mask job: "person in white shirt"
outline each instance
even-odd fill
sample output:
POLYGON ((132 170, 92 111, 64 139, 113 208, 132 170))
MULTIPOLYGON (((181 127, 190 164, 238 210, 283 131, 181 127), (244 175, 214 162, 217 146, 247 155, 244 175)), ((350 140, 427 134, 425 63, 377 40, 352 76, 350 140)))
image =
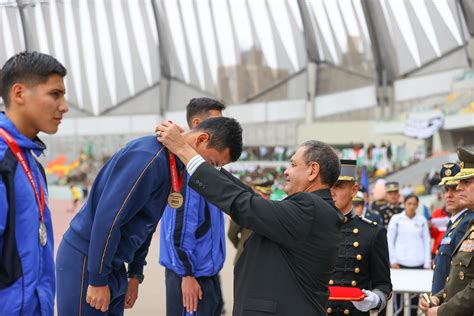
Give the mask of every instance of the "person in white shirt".
MULTIPOLYGON (((404 205, 405 209, 402 213, 394 215, 390 220, 387 231, 387 238, 389 249, 389 253, 391 268, 396 269, 429 269, 431 265, 430 243, 431 239, 426 219, 422 216, 415 213, 419 203, 419 198, 415 195, 408 195, 404 200, 404 205)), ((410 304, 413 306, 418 306, 418 297, 415 297, 410 304)), ((417 307, 411 309, 411 316, 416 315, 417 307)), ((395 301, 399 307, 400 299, 398 294, 395 301)))

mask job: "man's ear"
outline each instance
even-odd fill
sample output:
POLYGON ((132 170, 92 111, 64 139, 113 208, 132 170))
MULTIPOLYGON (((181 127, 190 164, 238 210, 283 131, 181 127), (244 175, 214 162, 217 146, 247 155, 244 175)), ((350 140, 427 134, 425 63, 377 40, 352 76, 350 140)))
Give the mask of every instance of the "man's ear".
POLYGON ((320 167, 319 163, 315 162, 311 162, 310 165, 310 172, 308 178, 309 181, 311 182, 315 180, 319 175, 320 171, 320 167))
POLYGON ((200 144, 209 142, 209 134, 205 132, 200 132, 196 139, 195 143, 197 148, 200 144))
POLYGON ((197 126, 202 122, 201 118, 197 117, 196 117, 192 119, 191 124, 191 129, 195 128, 197 126))
POLYGON ((351 195, 353 199, 356 195, 359 189, 359 185, 356 181, 355 184, 352 186, 352 190, 351 195))
POLYGON ((10 103, 23 104, 24 102, 24 98, 27 91, 27 87, 24 84, 20 83, 16 83, 14 84, 13 84, 10 90, 10 103))

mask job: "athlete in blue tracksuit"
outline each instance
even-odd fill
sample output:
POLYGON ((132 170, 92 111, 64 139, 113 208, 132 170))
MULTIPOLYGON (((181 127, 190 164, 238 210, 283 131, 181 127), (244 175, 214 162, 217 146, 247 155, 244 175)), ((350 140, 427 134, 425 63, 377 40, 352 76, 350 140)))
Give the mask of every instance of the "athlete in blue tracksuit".
POLYGON ((171 182, 168 152, 152 135, 132 141, 114 155, 104 166, 96 177, 87 201, 71 222, 70 227, 66 232, 60 245, 57 256, 58 315, 103 315, 103 313, 91 307, 86 301, 87 289, 89 285, 98 287, 108 285, 110 292, 110 304, 108 310, 109 315, 119 315, 123 314, 125 296, 127 289, 127 272, 123 263, 128 262, 128 275, 140 278, 143 274, 143 267, 146 263, 145 259, 152 236, 162 215, 171 186, 171 182))
MULTIPOLYGON (((127 288, 135 279, 143 280, 143 268, 152 236, 164 210, 171 187, 171 178, 168 152, 152 135, 133 140, 112 156, 97 175, 86 202, 79 212, 73 219, 63 238, 58 250, 56 265, 58 294, 58 315, 123 315, 124 303, 128 304, 127 288), (128 275, 131 280, 127 283, 127 274, 124 263, 128 263, 128 275)), ((195 148, 205 159, 225 164, 238 159, 241 151, 241 128, 238 122, 230 118, 215 118, 204 121, 196 128, 185 134, 186 142, 195 148)), ((181 172, 182 167, 180 162, 176 171, 181 172)))
MULTIPOLYGON (((44 213, 44 220, 47 230, 47 241, 44 247, 40 245, 38 232, 40 223, 39 210, 32 187, 24 171, 4 140, 0 137, 0 279, 0 315, 53 315, 54 311, 55 280, 54 269, 54 244, 50 210, 46 203, 44 213)), ((19 132, 15 126, 4 114, 0 112, 0 127, 6 131, 15 139, 22 151, 32 172, 34 180, 39 188, 40 182, 47 196, 46 182, 43 169, 33 156, 32 152, 39 156, 46 147, 39 139, 31 140, 19 132)))
POLYGON ((169 206, 165 209, 161 223, 160 250, 160 264, 166 268, 166 282, 167 316, 174 316, 187 315, 183 305, 182 278, 189 276, 196 278, 203 294, 198 303, 197 312, 192 315, 216 316, 221 314, 222 306, 222 294, 220 288, 218 273, 222 268, 225 258, 225 235, 224 220, 222 211, 207 201, 192 189, 186 185, 189 178, 187 176, 181 192, 185 198, 185 202, 181 208, 174 209, 169 206))

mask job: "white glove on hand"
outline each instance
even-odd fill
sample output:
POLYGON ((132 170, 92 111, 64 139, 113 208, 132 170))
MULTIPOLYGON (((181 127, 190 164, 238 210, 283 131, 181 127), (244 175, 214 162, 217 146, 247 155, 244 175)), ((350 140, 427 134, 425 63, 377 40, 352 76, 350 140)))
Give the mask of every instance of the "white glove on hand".
POLYGON ((376 294, 371 291, 367 290, 363 290, 363 292, 366 296, 363 300, 359 302, 357 301, 351 301, 353 304, 359 311, 366 312, 370 310, 375 309, 378 305, 380 301, 380 297, 376 294))

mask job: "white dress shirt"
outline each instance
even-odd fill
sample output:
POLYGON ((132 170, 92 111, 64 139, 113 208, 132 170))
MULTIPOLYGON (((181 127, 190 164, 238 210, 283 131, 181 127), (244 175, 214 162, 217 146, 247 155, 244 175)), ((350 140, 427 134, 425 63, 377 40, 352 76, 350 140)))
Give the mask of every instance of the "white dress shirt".
POLYGON ((417 214, 412 218, 409 218, 404 211, 402 213, 394 215, 390 221, 387 230, 387 238, 389 249, 390 263, 392 264, 397 263, 404 266, 411 267, 419 266, 423 265, 424 268, 430 268, 431 264, 431 259, 430 248, 431 239, 426 219, 422 216, 417 214))

